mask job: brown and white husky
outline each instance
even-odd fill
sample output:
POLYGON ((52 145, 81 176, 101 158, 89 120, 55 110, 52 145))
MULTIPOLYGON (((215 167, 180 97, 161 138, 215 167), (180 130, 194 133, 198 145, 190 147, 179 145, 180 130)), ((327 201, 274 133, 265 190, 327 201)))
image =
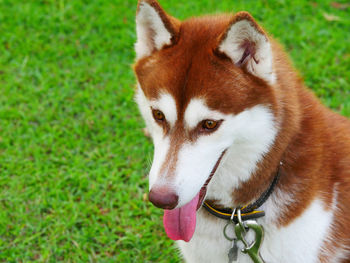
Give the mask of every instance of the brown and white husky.
MULTIPOLYGON (((205 202, 217 210, 240 207, 253 203, 269 188, 276 177, 276 170, 281 169, 277 184, 259 209, 266 215, 255 220, 263 227, 265 233, 260 249, 260 256, 265 262, 276 263, 350 262, 350 121, 326 108, 317 99, 304 85, 281 47, 257 23, 248 12, 241 12, 231 15, 206 16, 180 21, 167 14, 155 0, 139 0, 136 18, 137 39, 135 71, 137 78, 136 100, 154 143, 154 159, 149 175, 149 199, 156 206, 164 209, 164 227, 169 237, 177 241, 186 262, 227 262, 227 255, 233 244, 223 236, 223 229, 227 221, 212 215, 201 205, 205 202)), ((253 262, 249 255, 238 251, 237 262, 253 262)), ((248 230, 247 243, 255 237, 248 230)), ((241 249, 243 244, 237 243, 241 249)))

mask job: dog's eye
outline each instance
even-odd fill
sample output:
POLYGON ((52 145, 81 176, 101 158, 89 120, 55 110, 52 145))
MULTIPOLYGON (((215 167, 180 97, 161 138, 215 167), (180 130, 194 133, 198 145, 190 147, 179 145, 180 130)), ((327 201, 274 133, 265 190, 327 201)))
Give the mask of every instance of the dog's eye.
POLYGON ((153 116, 156 121, 164 121, 165 119, 165 117, 162 111, 155 109, 153 109, 152 112, 153 116))
POLYGON ((218 122, 213 120, 204 120, 202 124, 202 128, 206 130, 213 130, 213 129, 217 128, 218 124, 218 122))

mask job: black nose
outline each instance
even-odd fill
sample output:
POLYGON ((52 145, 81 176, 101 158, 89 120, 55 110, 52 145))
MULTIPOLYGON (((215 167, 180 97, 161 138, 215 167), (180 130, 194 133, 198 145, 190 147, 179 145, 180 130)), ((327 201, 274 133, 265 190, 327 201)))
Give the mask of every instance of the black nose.
POLYGON ((149 194, 149 200, 157 207, 169 210, 175 208, 178 203, 178 195, 172 190, 167 187, 163 186, 159 187, 155 186, 153 186, 149 194))

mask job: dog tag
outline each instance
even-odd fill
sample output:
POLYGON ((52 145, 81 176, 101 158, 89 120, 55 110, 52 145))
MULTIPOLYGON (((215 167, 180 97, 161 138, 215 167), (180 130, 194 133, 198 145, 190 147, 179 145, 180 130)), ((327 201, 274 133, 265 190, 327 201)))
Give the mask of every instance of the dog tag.
POLYGON ((233 263, 231 262, 237 261, 238 251, 237 240, 236 237, 233 241, 232 246, 229 251, 228 254, 228 263, 233 263))

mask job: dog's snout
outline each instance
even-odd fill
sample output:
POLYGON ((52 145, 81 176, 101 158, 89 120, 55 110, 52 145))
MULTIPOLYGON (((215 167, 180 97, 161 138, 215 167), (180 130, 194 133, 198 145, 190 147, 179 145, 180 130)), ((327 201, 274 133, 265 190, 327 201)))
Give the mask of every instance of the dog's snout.
POLYGON ((169 210, 174 208, 177 206, 178 202, 178 195, 172 190, 167 187, 161 186, 163 187, 153 187, 150 192, 149 195, 149 200, 157 207, 169 210))

